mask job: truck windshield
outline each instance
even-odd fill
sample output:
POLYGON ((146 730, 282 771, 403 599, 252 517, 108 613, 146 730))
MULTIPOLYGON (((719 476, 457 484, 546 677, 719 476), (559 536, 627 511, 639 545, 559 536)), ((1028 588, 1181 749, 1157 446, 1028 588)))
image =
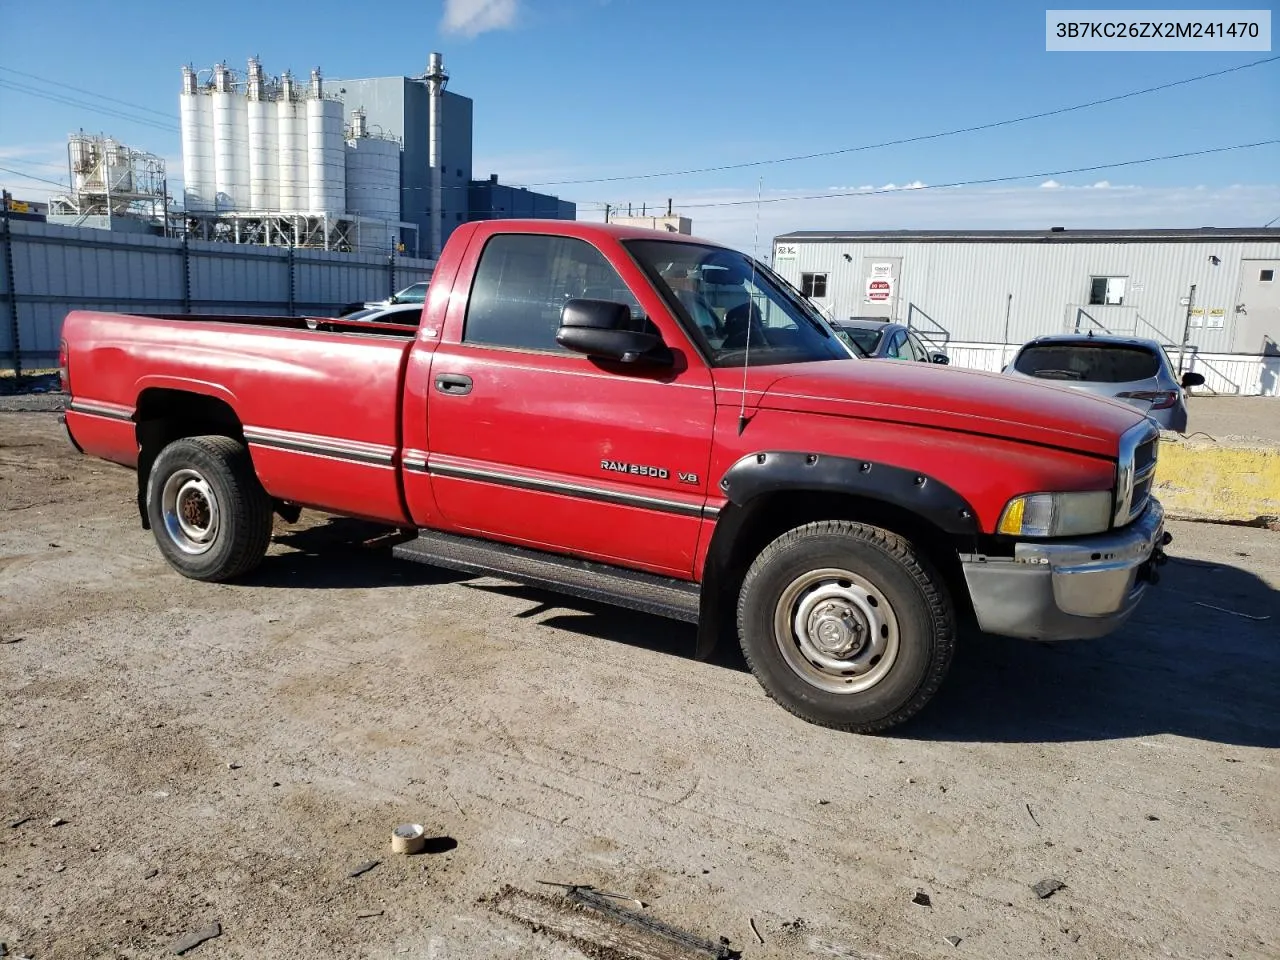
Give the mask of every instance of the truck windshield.
POLYGON ((629 240, 625 246, 699 344, 713 366, 767 365, 852 358, 851 350, 840 341, 826 322, 791 288, 766 267, 737 252, 723 248, 688 243, 653 240, 629 240))

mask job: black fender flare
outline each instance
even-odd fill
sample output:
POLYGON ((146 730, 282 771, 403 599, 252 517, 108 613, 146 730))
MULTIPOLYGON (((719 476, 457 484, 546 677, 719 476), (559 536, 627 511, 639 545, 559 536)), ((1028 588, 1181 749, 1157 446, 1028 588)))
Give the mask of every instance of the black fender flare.
POLYGON ((729 508, 722 510, 707 557, 707 567, 704 571, 702 615, 696 657, 703 660, 710 656, 721 628, 719 569, 746 516, 752 500, 777 492, 806 492, 848 494, 893 505, 916 516, 952 537, 974 539, 982 532, 972 505, 953 488, 922 471, 902 468, 867 459, 792 451, 763 451, 744 456, 728 469, 718 484, 729 502, 729 508))
POLYGON ((760 495, 784 490, 847 493, 887 502, 920 516, 948 534, 970 536, 980 532, 975 512, 965 498, 949 486, 923 472, 880 463, 873 460, 811 453, 773 451, 755 453, 739 459, 724 475, 719 486, 731 503, 741 507, 760 495))

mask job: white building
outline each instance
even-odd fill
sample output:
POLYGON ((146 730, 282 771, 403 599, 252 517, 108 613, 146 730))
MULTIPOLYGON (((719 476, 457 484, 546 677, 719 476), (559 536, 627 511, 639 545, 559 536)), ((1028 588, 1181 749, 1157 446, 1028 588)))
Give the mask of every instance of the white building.
POLYGON ((1040 334, 1087 330, 1151 338, 1177 349, 1186 341, 1190 365, 1207 376, 1209 387, 1220 392, 1250 394, 1275 392, 1280 357, 1280 228, 1219 228, 1130 230, 1052 230, 1044 231, 798 231, 774 238, 773 267, 834 318, 883 317, 906 323, 951 353, 954 363, 998 370, 1018 344, 1040 334))

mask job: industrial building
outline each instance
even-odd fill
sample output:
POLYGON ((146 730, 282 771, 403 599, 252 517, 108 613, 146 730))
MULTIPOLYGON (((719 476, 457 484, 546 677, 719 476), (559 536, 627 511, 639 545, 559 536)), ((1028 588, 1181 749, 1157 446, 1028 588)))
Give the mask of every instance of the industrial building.
POLYGON ((465 219, 478 220, 518 218, 576 220, 576 204, 520 187, 500 184, 497 174, 491 174, 488 180, 472 181, 468 193, 468 215, 465 219))
POLYGON ((1055 228, 1044 231, 797 231, 774 238, 773 267, 832 317, 884 317, 907 323, 937 344, 1014 345, 1043 334, 1086 330, 1150 338, 1179 348, 1185 342, 1192 355, 1280 356, 1280 228, 1218 228, 1127 230, 1070 230, 1055 228))
POLYGON ((289 73, 270 78, 255 57, 242 81, 223 63, 203 75, 184 67, 181 106, 186 232, 208 239, 436 257, 453 229, 466 220, 492 218, 518 206, 522 216, 574 219, 575 207, 551 197, 498 185, 496 180, 472 182, 472 100, 446 89, 448 78, 440 53, 432 53, 423 76, 330 80, 314 69, 307 84, 296 83, 289 73))
POLYGON ((51 197, 47 209, 47 222, 56 224, 143 233, 162 232, 167 219, 168 205, 165 161, 157 155, 129 147, 108 136, 78 133, 69 136, 67 147, 69 192, 51 197))

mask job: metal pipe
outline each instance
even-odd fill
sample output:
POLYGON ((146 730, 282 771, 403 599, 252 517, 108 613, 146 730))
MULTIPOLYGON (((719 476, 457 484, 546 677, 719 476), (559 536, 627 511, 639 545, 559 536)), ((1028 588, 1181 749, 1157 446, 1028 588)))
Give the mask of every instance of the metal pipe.
POLYGON ((1180 379, 1184 371, 1184 361, 1187 344, 1189 340, 1191 317, 1195 299, 1196 285, 1192 283, 1187 301, 1187 308, 1184 323, 1184 330, 1180 346, 1177 372, 1180 379))
POLYGON ((428 70, 425 77, 428 84, 429 98, 429 164, 431 172, 431 238, 430 257, 439 260, 443 245, 442 134, 442 99, 448 76, 444 69, 442 54, 433 51, 429 57, 428 70))

